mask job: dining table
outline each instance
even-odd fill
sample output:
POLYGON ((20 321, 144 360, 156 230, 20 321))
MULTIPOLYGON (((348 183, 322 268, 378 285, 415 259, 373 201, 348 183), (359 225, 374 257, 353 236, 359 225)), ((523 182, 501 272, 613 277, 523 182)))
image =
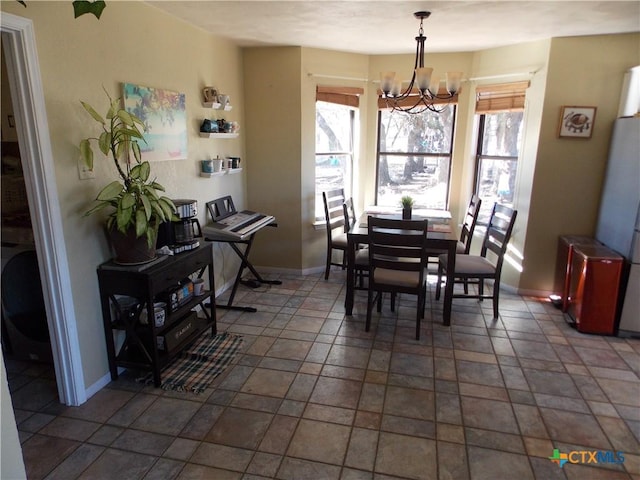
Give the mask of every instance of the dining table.
MULTIPOLYGON (((451 322, 452 301, 453 297, 456 248, 458 240, 450 225, 451 216, 448 211, 427 209, 423 210, 413 210, 412 219, 428 219, 427 246, 430 256, 435 256, 443 253, 447 254, 446 282, 444 291, 443 310, 443 326, 449 326, 451 322)), ((348 246, 347 251, 347 280, 345 300, 345 313, 349 316, 353 316, 353 311, 355 291, 355 261, 356 251, 359 246, 368 244, 368 229, 367 222, 369 216, 382 216, 386 218, 402 219, 401 211, 389 211, 374 209, 365 211, 347 233, 348 246)))

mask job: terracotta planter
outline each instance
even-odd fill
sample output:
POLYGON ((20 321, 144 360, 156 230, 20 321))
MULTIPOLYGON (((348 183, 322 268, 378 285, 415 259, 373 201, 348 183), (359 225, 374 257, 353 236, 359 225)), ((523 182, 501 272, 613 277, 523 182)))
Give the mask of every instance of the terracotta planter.
POLYGON ((135 228, 131 227, 125 235, 116 229, 112 229, 109 233, 110 242, 115 254, 114 262, 119 264, 128 265, 133 265, 146 263, 156 259, 156 250, 155 245, 158 231, 157 226, 154 230, 154 240, 151 248, 149 248, 146 235, 137 238, 135 234, 135 228))

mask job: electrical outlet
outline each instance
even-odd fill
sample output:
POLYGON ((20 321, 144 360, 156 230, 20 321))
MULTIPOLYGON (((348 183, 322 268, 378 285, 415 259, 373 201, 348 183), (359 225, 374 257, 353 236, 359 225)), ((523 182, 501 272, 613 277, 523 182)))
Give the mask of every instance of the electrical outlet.
POLYGON ((88 168, 86 164, 83 163, 85 162, 78 162, 78 170, 79 178, 80 180, 95 179, 95 174, 94 170, 88 168))

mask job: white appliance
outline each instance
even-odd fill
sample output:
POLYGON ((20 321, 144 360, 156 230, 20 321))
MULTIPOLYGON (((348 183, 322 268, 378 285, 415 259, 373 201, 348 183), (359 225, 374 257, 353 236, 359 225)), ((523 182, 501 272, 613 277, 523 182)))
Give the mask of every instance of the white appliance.
POLYGON ((596 239, 625 258, 628 275, 622 282, 619 308, 620 314, 619 332, 640 335, 640 171, 640 117, 616 118, 614 125, 596 232, 596 239))
POLYGON ((632 242, 631 262, 628 281, 620 320, 619 329, 622 333, 640 334, 640 212, 639 210, 632 242))

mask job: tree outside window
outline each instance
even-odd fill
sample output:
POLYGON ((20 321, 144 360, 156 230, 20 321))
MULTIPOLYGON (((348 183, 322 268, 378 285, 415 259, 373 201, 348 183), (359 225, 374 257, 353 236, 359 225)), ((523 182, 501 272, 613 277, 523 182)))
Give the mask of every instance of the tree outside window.
POLYGON ((416 208, 447 209, 448 200, 451 158, 455 117, 455 105, 448 105, 440 114, 429 111, 413 115, 386 109, 380 110, 378 117, 378 158, 376 200, 378 206, 398 207, 402 196, 409 195, 414 198, 416 208))
POLYGON ((481 210, 477 222, 486 224, 488 220, 495 201, 513 208, 513 203, 519 151, 521 143, 523 119, 523 111, 507 111, 495 113, 480 114, 478 147, 476 167, 476 192, 482 200, 481 210))
POLYGON ((324 210, 322 196, 322 192, 339 188, 344 188, 347 197, 351 195, 352 185, 352 176, 354 135, 355 109, 347 106, 320 101, 316 101, 316 154, 315 175, 316 181, 315 200, 315 215, 317 220, 324 219, 324 210))

